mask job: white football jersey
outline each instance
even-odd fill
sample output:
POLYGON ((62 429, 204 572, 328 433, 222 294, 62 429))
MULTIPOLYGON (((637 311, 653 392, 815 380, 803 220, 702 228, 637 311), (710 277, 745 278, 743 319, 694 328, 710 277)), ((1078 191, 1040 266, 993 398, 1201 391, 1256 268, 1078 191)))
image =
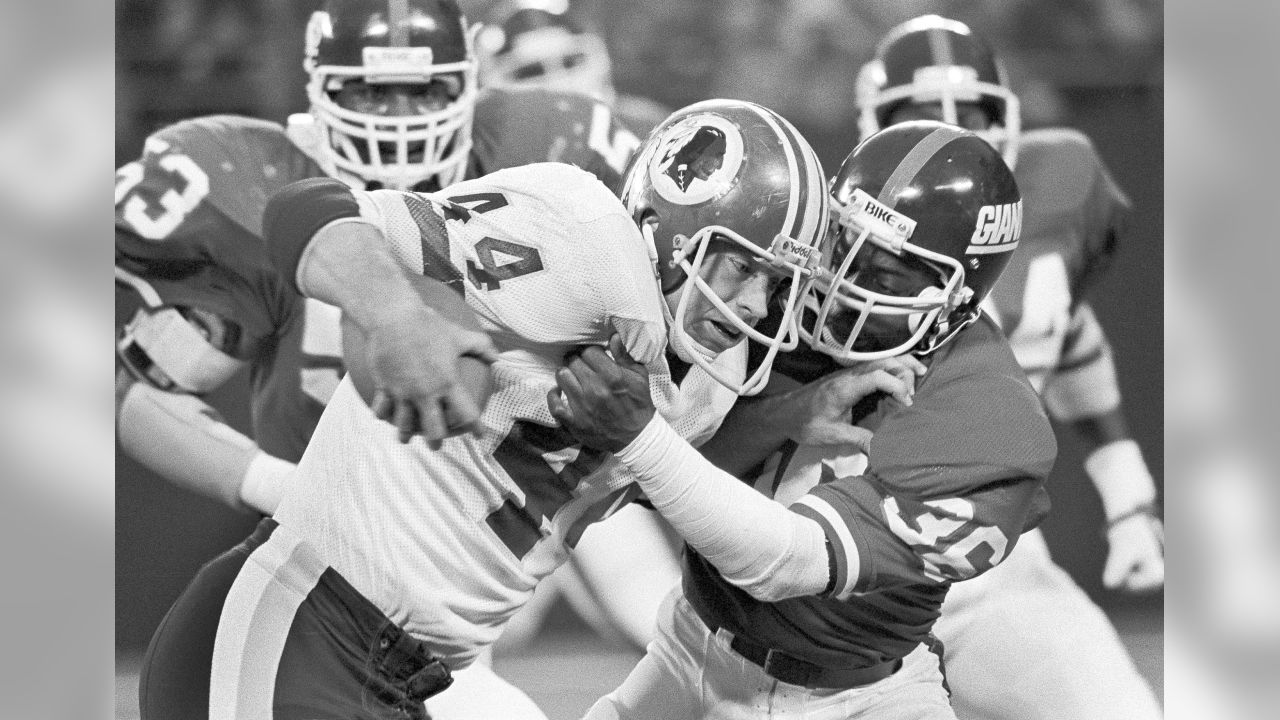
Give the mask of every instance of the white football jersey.
MULTIPOLYGON (((639 494, 632 477, 607 453, 584 449, 551 419, 545 399, 567 351, 583 344, 604 344, 618 331, 633 356, 648 366, 655 407, 684 436, 699 443, 714 431, 737 397, 695 366, 676 388, 664 357, 666 330, 661 297, 646 243, 621 203, 591 175, 566 165, 538 164, 498 172, 427 196, 388 190, 357 194, 364 217, 379 226, 404 264, 460 289, 502 353, 493 367, 495 384, 477 436, 450 437, 439 451, 431 451, 420 437, 401 445, 394 427, 375 418, 347 379, 340 385, 322 417, 275 519, 307 538, 336 570, 395 621, 456 667, 467 664, 481 648, 495 641, 507 619, 528 599, 536 583, 561 564, 587 525, 610 514, 639 494)), ((745 346, 722 355, 716 363, 725 370, 745 376, 745 346)))

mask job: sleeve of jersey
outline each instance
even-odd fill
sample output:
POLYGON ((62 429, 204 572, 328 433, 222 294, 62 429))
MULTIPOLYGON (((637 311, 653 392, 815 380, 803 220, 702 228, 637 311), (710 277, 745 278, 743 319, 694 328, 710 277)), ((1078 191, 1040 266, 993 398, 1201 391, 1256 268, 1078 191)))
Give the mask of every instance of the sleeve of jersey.
POLYGON ((1086 145, 1093 158, 1094 171, 1091 190, 1085 210, 1085 236, 1084 263, 1077 285, 1073 290, 1073 298, 1080 299, 1105 274, 1112 264, 1120 242, 1128 228, 1132 209, 1131 201, 1115 181, 1092 145, 1085 140, 1086 145))
POLYGON ((821 525, 833 552, 835 575, 829 594, 837 599, 909 584, 959 581, 974 577, 997 565, 1013 547, 1019 535, 1039 522, 1048 508, 1043 486, 1057 451, 1050 426, 1029 388, 998 376, 954 381, 945 386, 918 390, 913 407, 892 412, 877 430, 871 445, 866 475, 836 479, 829 471, 809 494, 799 499, 790 507, 821 525))
POLYGON ((286 288, 280 283, 264 251, 260 238, 231 218, 211 201, 212 183, 223 182, 223 174, 206 174, 206 161, 212 141, 198 134, 200 129, 186 124, 162 131, 148 139, 142 158, 122 166, 116 174, 115 211, 115 275, 118 286, 136 293, 147 313, 159 313, 178 306, 218 316, 228 330, 223 347, 240 359, 251 357, 273 332, 285 303, 286 288))
POLYGON ((1058 365, 1047 382, 1043 398, 1051 416, 1061 421, 1071 421, 1108 413, 1119 407, 1121 398, 1113 354, 1109 342, 1090 305, 1084 301, 1073 312, 1058 365))
POLYGON ((659 358, 666 339, 658 289, 643 241, 619 202, 601 184, 582 171, 568 166, 545 163, 502 171, 452 187, 427 199, 402 193, 403 211, 381 201, 387 235, 403 263, 465 289, 466 299, 502 346, 501 335, 509 334, 521 341, 560 346, 604 342, 613 331, 619 333, 635 360, 647 363, 659 358))
POLYGON ((263 225, 264 236, 272 262, 281 276, 296 282, 298 265, 315 233, 335 220, 360 218, 360 207, 352 190, 340 181, 330 178, 309 178, 286 185, 271 198, 264 212, 263 225))

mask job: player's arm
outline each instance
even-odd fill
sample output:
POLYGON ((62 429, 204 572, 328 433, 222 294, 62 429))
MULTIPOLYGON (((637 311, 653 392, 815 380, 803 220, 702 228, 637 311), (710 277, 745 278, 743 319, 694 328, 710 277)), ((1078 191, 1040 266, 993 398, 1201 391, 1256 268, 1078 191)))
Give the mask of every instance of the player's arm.
POLYGON ((762 394, 739 398, 712 438, 698 448, 702 455, 722 469, 738 477, 757 467, 789 441, 799 444, 826 447, 833 453, 850 454, 865 452, 872 432, 852 424, 851 415, 854 406, 862 402, 876 402, 865 393, 865 375, 879 372, 885 387, 893 387, 896 401, 910 405, 917 378, 924 374, 925 366, 913 356, 906 355, 838 370, 804 385, 776 371, 762 394))
MULTIPOLYGON (((424 303, 416 285, 440 284, 435 280, 410 271, 398 260, 378 223, 362 213, 355 193, 339 181, 322 178, 300 181, 285 187, 270 200, 264 216, 264 233, 273 262, 284 277, 293 279, 301 293, 337 306, 364 335, 367 365, 376 394, 373 411, 400 428, 402 442, 420 432, 434 449, 449 434, 448 428, 473 427, 481 410, 460 381, 457 360, 465 355, 492 361, 496 354, 486 334, 461 328, 424 303)), ((447 247, 447 237, 433 240, 447 247)), ((437 232, 448 232, 442 222, 437 232)))
MULTIPOLYGON (((599 347, 588 348, 557 373, 558 388, 547 396, 551 415, 586 445, 615 452, 620 461, 637 475, 639 484, 651 502, 692 547, 714 564, 726 579, 761 600, 770 601, 821 592, 831 586, 833 565, 820 524, 769 499, 715 466, 686 442, 653 410, 646 369, 628 356, 617 336, 610 343, 611 358, 599 347)), ((895 380, 889 374, 862 376, 862 395, 889 388, 895 380)))
MULTIPOLYGON (((219 501, 238 510, 247 508, 268 515, 275 510, 294 464, 263 452, 253 440, 230 427, 200 396, 221 386, 246 363, 231 354, 231 324, 214 313, 193 308, 160 305, 158 296, 151 298, 152 306, 141 308, 119 334, 116 345, 118 364, 116 387, 117 435, 124 451, 147 468, 179 486, 219 501)), ((144 281, 119 270, 146 299, 149 287, 144 281)))
POLYGON ((1132 437, 1123 411, 1113 354, 1108 341, 1091 307, 1083 301, 1074 311, 1058 367, 1048 381, 1043 395, 1046 407, 1053 418, 1068 425, 1087 443, 1086 471, 1101 498, 1106 519, 1110 551, 1104 571, 1104 584, 1138 591, 1157 587, 1163 583, 1163 527, 1156 513, 1156 486, 1137 443, 1132 437))

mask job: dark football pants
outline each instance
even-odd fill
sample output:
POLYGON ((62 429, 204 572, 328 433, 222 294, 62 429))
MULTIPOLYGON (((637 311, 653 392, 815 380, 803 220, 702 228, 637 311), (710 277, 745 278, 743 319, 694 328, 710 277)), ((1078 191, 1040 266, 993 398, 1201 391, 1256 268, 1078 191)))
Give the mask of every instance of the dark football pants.
POLYGON ((265 519, 247 540, 205 566, 171 608, 155 634, 143 662, 139 694, 142 720, 177 720, 233 718, 239 720, 367 720, 427 718, 423 700, 448 685, 448 673, 422 643, 408 636, 331 568, 324 565, 308 545, 282 531, 272 519, 265 519))

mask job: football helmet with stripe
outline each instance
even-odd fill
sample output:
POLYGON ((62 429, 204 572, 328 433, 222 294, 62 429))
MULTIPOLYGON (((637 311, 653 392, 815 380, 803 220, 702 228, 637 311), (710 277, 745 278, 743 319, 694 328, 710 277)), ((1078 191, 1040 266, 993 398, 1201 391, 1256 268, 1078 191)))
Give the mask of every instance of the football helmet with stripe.
POLYGON ((900 24, 889 31, 878 45, 873 59, 861 68, 856 83, 856 101, 859 111, 860 138, 864 139, 892 123, 891 116, 895 110, 907 105, 940 104, 942 117, 933 118, 952 124, 964 125, 957 103, 970 103, 983 111, 985 128, 968 127, 1001 150, 1008 165, 1012 168, 1016 160, 1021 124, 1019 100, 1009 89, 1005 73, 989 46, 963 23, 935 15, 924 15, 900 24))
POLYGON ((822 249, 823 266, 807 301, 800 329, 813 348, 844 361, 874 360, 906 353, 926 354, 937 349, 980 315, 979 306, 1007 265, 1020 239, 1022 214, 1021 196, 1012 172, 995 148, 973 133, 949 124, 924 120, 899 123, 864 140, 848 156, 831 182, 831 230, 822 249))
POLYGON ((683 289, 671 320, 671 345, 684 361, 696 363, 739 394, 753 394, 764 387, 776 352, 795 348, 799 340, 795 312, 808 290, 818 263, 817 246, 826 232, 828 208, 823 169, 810 145, 791 124, 773 111, 753 103, 734 100, 709 100, 680 109, 655 128, 634 156, 626 174, 622 199, 649 241, 664 295, 683 289), (785 278, 775 294, 783 320, 775 336, 764 335, 734 313, 701 276, 710 247, 721 242, 746 251, 762 267, 785 278), (744 383, 722 377, 710 365, 715 356, 687 333, 683 321, 695 294, 706 298, 748 339, 768 346, 764 361, 744 383))
POLYGON ((612 104, 616 94, 613 87, 611 62, 605 41, 600 35, 586 30, 571 18, 567 0, 509 0, 495 6, 485 19, 477 44, 480 60, 481 84, 486 87, 531 86, 586 93, 612 104))
POLYGON ((395 189, 408 189, 427 181, 431 190, 462 180, 471 147, 472 121, 477 92, 477 62, 473 47, 473 34, 454 0, 327 0, 322 8, 312 14, 306 32, 305 68, 310 77, 307 89, 310 111, 290 118, 290 135, 331 174, 395 189))

